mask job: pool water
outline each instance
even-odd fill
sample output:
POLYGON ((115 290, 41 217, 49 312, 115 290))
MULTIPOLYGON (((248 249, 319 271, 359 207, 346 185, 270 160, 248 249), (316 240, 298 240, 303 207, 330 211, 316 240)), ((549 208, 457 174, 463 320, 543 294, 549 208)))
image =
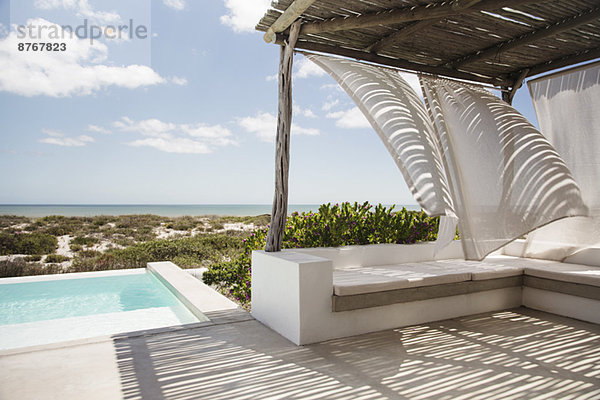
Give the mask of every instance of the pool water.
POLYGON ((11 348, 134 331, 197 322, 201 321, 185 307, 170 290, 166 287, 151 273, 144 270, 136 270, 110 276, 89 277, 73 279, 60 279, 0 284, 0 349, 11 348))

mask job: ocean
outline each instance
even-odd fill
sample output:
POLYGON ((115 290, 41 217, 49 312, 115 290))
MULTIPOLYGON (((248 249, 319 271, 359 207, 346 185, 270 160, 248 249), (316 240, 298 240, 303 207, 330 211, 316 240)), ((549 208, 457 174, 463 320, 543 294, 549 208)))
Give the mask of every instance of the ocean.
MULTIPOLYGON (((135 205, 129 204, 127 205, 0 205, 0 215, 14 215, 30 217, 42 217, 51 215, 76 216, 119 215, 144 214, 151 214, 169 217, 210 215, 229 216, 252 216, 271 213, 272 205, 268 204, 214 204, 192 205, 135 205)), ((312 204, 290 204, 288 208, 288 213, 317 211, 320 205, 312 204)), ((409 210, 420 210, 420 206, 412 205, 396 205, 396 210, 405 207, 409 210)))

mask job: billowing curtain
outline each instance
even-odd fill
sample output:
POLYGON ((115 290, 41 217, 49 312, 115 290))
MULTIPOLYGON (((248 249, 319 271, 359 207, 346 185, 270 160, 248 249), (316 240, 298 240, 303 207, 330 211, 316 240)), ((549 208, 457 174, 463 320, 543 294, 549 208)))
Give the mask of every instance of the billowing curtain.
POLYGON ((549 142, 521 115, 512 107, 482 87, 433 77, 420 76, 428 107, 441 141, 448 180, 458 218, 464 253, 467 259, 479 260, 496 249, 536 228, 561 218, 579 215, 587 215, 587 209, 582 200, 580 190, 567 166, 549 142))
POLYGON ((594 245, 600 245, 600 61, 590 65, 556 73, 529 82, 529 89, 535 108, 541 132, 553 145, 569 167, 580 186, 583 199, 590 209, 590 218, 578 217, 555 222, 528 235, 523 256, 561 260, 582 248, 594 245))
POLYGON ((550 143, 523 117, 509 105, 479 86, 426 76, 421 76, 427 107, 397 71, 343 59, 317 55, 305 55, 331 75, 351 97, 376 131, 396 162, 416 200, 428 214, 442 216, 438 245, 447 244, 454 236, 457 215, 465 258, 478 260, 511 241, 537 228, 564 217, 587 215, 588 211, 582 200, 580 190, 568 168, 550 143))
POLYGON ((381 139, 396 163, 414 197, 426 213, 431 216, 448 215, 453 216, 452 202, 447 187, 433 126, 421 99, 397 71, 343 59, 320 55, 306 54, 308 58, 322 68, 333 77, 354 101, 370 123, 381 139))

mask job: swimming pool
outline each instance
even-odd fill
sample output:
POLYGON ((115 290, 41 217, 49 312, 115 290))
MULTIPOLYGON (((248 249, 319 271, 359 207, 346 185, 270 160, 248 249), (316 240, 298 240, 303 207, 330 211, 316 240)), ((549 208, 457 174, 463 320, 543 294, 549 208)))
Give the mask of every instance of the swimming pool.
POLYGON ((197 312, 193 314, 153 273, 142 269, 101 273, 88 273, 63 275, 48 277, 38 277, 2 280, 0 284, 0 349, 8 349, 85 338, 206 321, 208 319, 197 312))

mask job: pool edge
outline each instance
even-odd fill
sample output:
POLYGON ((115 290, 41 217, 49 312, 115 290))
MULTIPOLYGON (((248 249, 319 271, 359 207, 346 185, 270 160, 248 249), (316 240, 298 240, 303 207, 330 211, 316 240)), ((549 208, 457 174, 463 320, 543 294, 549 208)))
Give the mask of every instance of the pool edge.
POLYGON ((171 262, 151 262, 147 264, 147 270, 155 276, 201 321, 211 318, 206 314, 220 311, 230 311, 240 309, 238 305, 216 291, 171 262))
POLYGON ((132 268, 130 269, 122 269, 99 271, 73 272, 53 274, 10 277, 0 278, 0 285, 22 283, 39 282, 61 280, 82 279, 89 278, 106 277, 126 275, 132 275, 141 274, 146 272, 146 268, 132 268))

